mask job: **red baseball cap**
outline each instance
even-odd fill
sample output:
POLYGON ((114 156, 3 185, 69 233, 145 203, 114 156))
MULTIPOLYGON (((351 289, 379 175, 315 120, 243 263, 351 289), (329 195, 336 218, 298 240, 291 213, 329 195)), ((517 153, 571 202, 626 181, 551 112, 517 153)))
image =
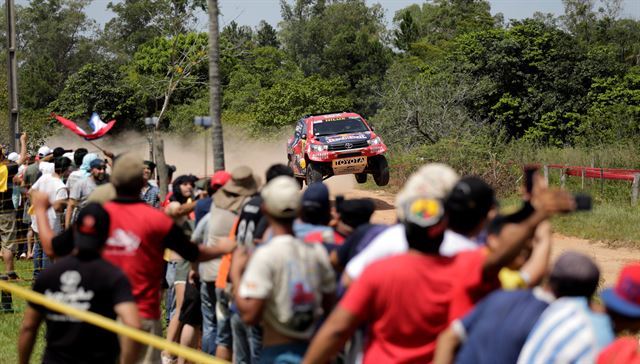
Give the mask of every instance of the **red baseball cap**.
POLYGON ((225 171, 221 170, 223 171, 218 171, 213 174, 210 183, 212 187, 215 186, 223 186, 231 179, 231 175, 229 172, 225 171))
POLYGON ((611 310, 628 317, 640 318, 640 263, 633 263, 624 267, 620 273, 619 278, 615 287, 603 290, 601 298, 606 307, 611 310))

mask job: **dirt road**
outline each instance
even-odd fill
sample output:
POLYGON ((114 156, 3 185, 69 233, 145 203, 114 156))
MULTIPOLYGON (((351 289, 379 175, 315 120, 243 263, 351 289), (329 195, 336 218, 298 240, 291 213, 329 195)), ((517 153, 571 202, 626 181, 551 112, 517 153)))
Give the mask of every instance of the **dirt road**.
MULTIPOLYGON (((590 241, 583 239, 554 234, 554 244, 552 253, 555 258, 563 252, 569 250, 578 251, 593 257, 600 267, 602 274, 603 286, 609 286, 615 284, 619 270, 625 264, 632 261, 640 261, 640 249, 636 250, 627 248, 612 248, 603 243, 590 241)), ((394 196, 388 193, 380 191, 364 190, 358 190, 354 189, 344 193, 347 198, 372 198, 376 204, 376 211, 372 219, 378 223, 386 223, 390 224, 395 221, 394 196)))

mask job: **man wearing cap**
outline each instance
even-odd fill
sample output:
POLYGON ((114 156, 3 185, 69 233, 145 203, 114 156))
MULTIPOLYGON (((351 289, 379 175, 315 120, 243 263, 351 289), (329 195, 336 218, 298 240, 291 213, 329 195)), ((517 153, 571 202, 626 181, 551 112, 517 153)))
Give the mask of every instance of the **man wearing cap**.
MULTIPOLYGON (((621 271, 616 286, 604 290, 601 294, 601 299, 606 308, 608 314, 612 319, 615 331, 617 333, 623 332, 635 334, 640 330, 640 263, 632 263, 625 266, 621 271)), ((636 364, 640 363, 640 349, 638 340, 634 337, 623 337, 618 339, 603 350, 599 355, 597 364, 636 364)))
MULTIPOLYGON (((250 167, 241 166, 231 170, 231 177, 213 196, 213 201, 211 205, 209 220, 209 232, 205 245, 214 247, 222 241, 227 240, 234 225, 235 220, 243 204, 258 191, 258 183, 250 167)), ((199 272, 201 279, 205 282, 216 282, 215 288, 216 338, 216 356, 222 359, 230 360, 232 356, 232 337, 229 306, 230 302, 230 287, 227 287, 226 279, 219 279, 221 258, 204 263, 200 263, 199 272)), ((209 304, 213 304, 214 300, 209 296, 209 304)))
MULTIPOLYGON (((368 265, 380 259, 403 253, 409 249, 403 224, 399 223, 383 230, 379 227, 372 229, 371 233, 378 233, 373 236, 367 236, 367 239, 358 244, 359 253, 347 263, 342 281, 347 286, 352 280, 357 279, 368 265)), ((396 197, 396 209, 400 215, 403 210, 399 207, 418 196, 443 199, 447 196, 459 179, 458 174, 449 166, 437 163, 431 163, 423 166, 412 174, 396 197)), ((441 246, 441 255, 451 256, 458 252, 470 248, 466 245, 460 245, 456 242, 449 243, 446 233, 445 241, 441 246)))
POLYGON ((18 172, 20 166, 24 161, 27 155, 26 150, 27 137, 25 133, 20 136, 21 149, 20 158, 15 162, 10 161, 5 158, 5 151, 0 147, 0 249, 5 266, 6 273, 10 279, 16 279, 17 275, 14 270, 14 255, 17 249, 17 245, 15 241, 17 232, 16 212, 13 202, 13 189, 18 187, 14 185, 14 180, 18 172))
POLYGON ((159 188, 156 186, 150 183, 153 174, 156 167, 155 163, 151 161, 145 160, 144 163, 145 166, 143 175, 144 179, 144 186, 141 192, 141 200, 145 201, 149 205, 156 208, 160 208, 159 193, 159 188))
POLYGON ((322 312, 328 312, 332 306, 335 288, 335 277, 326 251, 321 245, 304 243, 293 236, 293 221, 298 214, 301 207, 299 185, 292 177, 280 176, 269 182, 262 190, 263 212, 267 217, 273 236, 270 241, 257 249, 249 259, 244 249, 235 254, 232 263, 232 281, 241 283, 234 290, 234 296, 242 319, 246 324, 253 325, 263 322, 264 333, 261 362, 299 362, 304 354, 315 329, 322 312))
POLYGON ((588 256, 573 252, 567 252, 560 256, 554 264, 545 287, 537 287, 530 290, 496 291, 483 300, 464 318, 454 321, 448 329, 439 336, 434 363, 439 364, 451 363, 506 364, 515 363, 530 332, 544 311, 556 298, 567 297, 591 297, 596 290, 600 276, 598 267, 588 256), (573 269, 578 265, 582 269, 573 269))
MULTIPOLYGON (((72 255, 60 259, 39 275, 33 286, 34 291, 43 294, 52 300, 65 302, 77 309, 93 312, 111 319, 119 318, 122 323, 133 328, 140 328, 140 321, 129 281, 120 269, 102 259, 100 255, 109 233, 109 215, 99 204, 89 204, 78 214, 78 223, 65 234, 71 234, 75 245, 72 255)), ((134 363, 137 357, 137 344, 132 340, 123 338, 121 348, 117 335, 109 331, 50 310, 44 307, 30 302, 25 312, 19 338, 19 362, 25 364, 29 362, 40 324, 44 320, 47 326, 46 345, 42 362, 61 363, 81 362, 102 363, 115 363, 120 353, 120 363, 134 363)), ((37 213, 41 218, 39 222, 40 232, 49 239, 54 234, 47 221, 48 195, 36 191, 32 196, 37 213)))
POLYGON ((327 186, 323 182, 318 182, 310 185, 304 192, 302 196, 302 202, 300 219, 294 223, 294 228, 295 236, 300 239, 305 240, 309 234, 320 232, 325 232, 329 233, 332 229, 328 226, 331 220, 331 209, 329 191, 327 186))
POLYGON ((89 176, 82 179, 71 185, 71 189, 69 191, 69 205, 66 211, 65 218, 65 226, 69 226, 74 222, 77 211, 86 205, 88 196, 95 190, 97 186, 101 185, 107 182, 106 173, 106 162, 101 159, 93 159, 89 164, 89 176))
MULTIPOLYGON (((244 204, 238 217, 238 223, 233 235, 234 235, 240 249, 247 251, 249 255, 255 250, 258 245, 262 243, 263 236, 268 226, 268 221, 261 208, 263 200, 260 193, 256 193, 248 202, 244 204)), ((261 325, 246 325, 242 320, 234 302, 231 306, 231 326, 233 334, 233 356, 237 363, 254 364, 259 363, 262 346, 262 329, 261 325)), ((273 164, 267 170, 265 174, 267 183, 280 176, 286 176, 293 177, 293 172, 289 166, 282 164, 273 164)), ((225 265, 224 259, 221 266, 225 265)), ((236 285, 240 282, 232 282, 236 285)))

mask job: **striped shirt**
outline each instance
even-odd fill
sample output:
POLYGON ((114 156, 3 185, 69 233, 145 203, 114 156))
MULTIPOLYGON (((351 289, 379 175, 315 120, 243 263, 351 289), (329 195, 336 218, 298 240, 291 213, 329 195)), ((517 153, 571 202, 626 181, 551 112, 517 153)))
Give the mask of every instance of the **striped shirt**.
POLYGON ((612 324, 608 316, 590 310, 587 299, 582 297, 563 297, 551 304, 543 313, 529 335, 518 359, 518 364, 569 363, 594 363, 598 353, 614 339, 612 324))

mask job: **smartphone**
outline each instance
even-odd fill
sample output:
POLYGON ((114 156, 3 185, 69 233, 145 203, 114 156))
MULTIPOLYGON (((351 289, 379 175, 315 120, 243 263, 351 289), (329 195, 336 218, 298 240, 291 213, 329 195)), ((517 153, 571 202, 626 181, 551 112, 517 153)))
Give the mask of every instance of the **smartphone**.
POLYGON ((526 191, 527 193, 531 193, 533 188, 533 177, 535 173, 538 169, 538 167, 530 166, 526 166, 524 169, 524 174, 526 191))

